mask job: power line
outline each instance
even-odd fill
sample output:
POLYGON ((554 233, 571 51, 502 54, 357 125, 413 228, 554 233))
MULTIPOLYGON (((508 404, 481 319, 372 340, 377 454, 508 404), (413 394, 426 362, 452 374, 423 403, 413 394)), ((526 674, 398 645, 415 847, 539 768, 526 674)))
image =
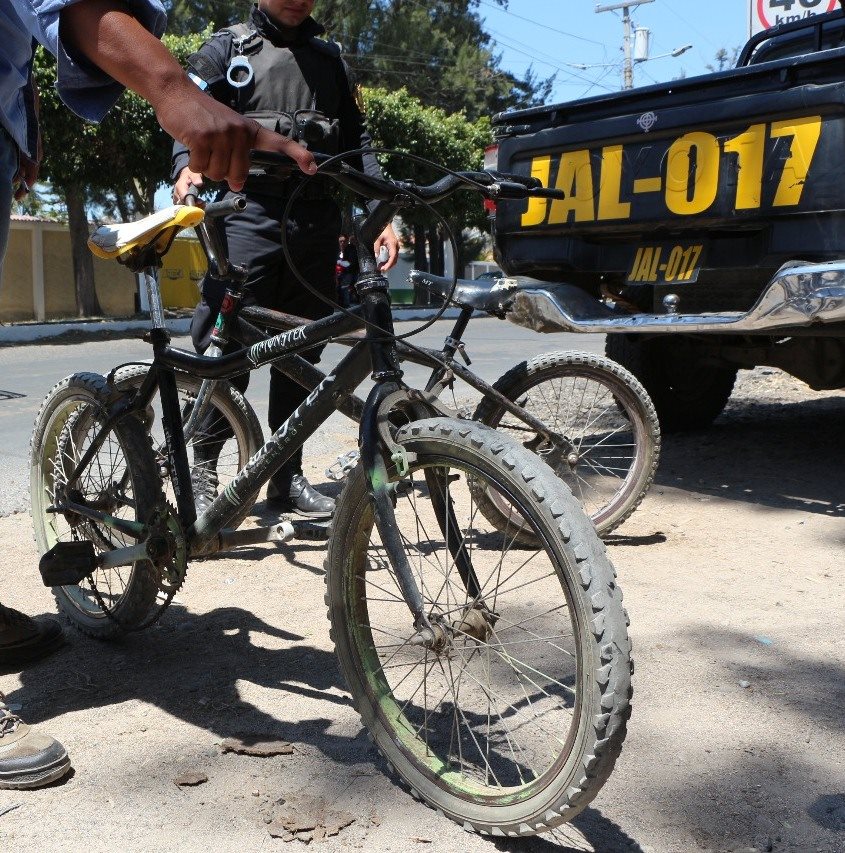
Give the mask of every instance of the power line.
MULTIPOLYGON (((517 49, 503 41, 502 44, 540 62, 544 62, 539 58, 545 56, 549 61, 542 63, 558 70, 565 71, 567 70, 557 62, 557 58, 545 53, 539 52, 539 54, 517 49)), ((409 4, 417 7, 429 13, 431 12, 430 6, 417 0, 406 0, 409 4)), ((501 34, 494 30, 490 29, 486 30, 481 29, 483 33, 498 37, 493 41, 501 41, 501 34)), ((510 40, 515 44, 521 45, 526 48, 532 47, 515 39, 510 40)), ((644 0, 644 2, 650 2, 650 0, 644 0)))
POLYGON ((719 46, 714 43, 707 35, 703 33, 678 12, 670 4, 665 7, 694 32, 714 47, 718 48, 719 46))
POLYGON ((605 44, 578 35, 557 29, 539 21, 519 15, 485 0, 479 0, 480 4, 486 6, 509 16, 535 25, 547 31, 553 32, 587 43, 600 46, 604 48, 605 44))
MULTIPOLYGON (((525 47, 530 47, 523 43, 509 37, 506 37, 513 43, 508 43, 503 35, 494 30, 490 30, 490 33, 495 36, 496 42, 510 49, 529 57, 539 63, 565 73, 574 78, 590 84, 595 83, 588 78, 570 71, 565 65, 561 65, 558 61, 548 61, 556 58, 542 52, 536 53, 531 53, 514 46, 514 44, 521 45, 525 47), (540 58, 547 57, 547 59, 540 58)), ((606 87, 608 91, 612 91, 610 88, 606 87)))

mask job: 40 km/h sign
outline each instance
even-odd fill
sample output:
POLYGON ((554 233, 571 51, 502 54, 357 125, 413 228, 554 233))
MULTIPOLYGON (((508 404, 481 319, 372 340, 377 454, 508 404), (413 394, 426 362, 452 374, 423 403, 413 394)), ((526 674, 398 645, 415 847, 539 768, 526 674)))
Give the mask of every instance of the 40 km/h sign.
POLYGON ((836 10, 840 5, 839 0, 748 0, 749 8, 750 36, 783 23, 802 20, 823 13, 836 10))

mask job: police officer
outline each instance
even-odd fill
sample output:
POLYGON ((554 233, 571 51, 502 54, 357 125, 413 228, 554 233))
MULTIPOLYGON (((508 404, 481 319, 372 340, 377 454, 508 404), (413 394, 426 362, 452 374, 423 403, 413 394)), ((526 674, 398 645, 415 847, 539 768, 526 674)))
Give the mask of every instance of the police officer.
MULTIPOLYGON (((267 127, 306 144, 312 150, 328 154, 368 147, 371 143, 347 68, 336 45, 318 38, 326 30, 310 16, 315 0, 258 0, 247 21, 216 33, 188 60, 189 75, 211 96, 267 127)), ((249 200, 245 211, 225 218, 224 233, 229 260, 248 269, 243 305, 255 304, 314 319, 327 315, 333 309, 304 289, 287 266, 281 247, 281 228, 285 229, 291 254, 300 273, 320 292, 332 300, 335 295, 335 265, 341 222, 340 208, 327 195, 326 181, 317 181, 298 199, 287 222, 281 220, 290 189, 287 179, 265 175, 250 175, 243 190, 249 200)), ((335 502, 312 487, 303 475, 301 449, 268 484, 268 502, 281 510, 312 518, 330 517, 335 502)), ((202 299, 195 312, 191 328, 194 345, 201 352, 207 347, 225 290, 225 284, 207 275, 202 284, 202 299)), ((274 433, 307 395, 306 390, 274 369, 271 373, 268 424, 274 433)), ((213 428, 218 440, 195 450, 195 490, 200 510, 214 497, 216 458, 227 435, 219 423, 213 428)), ((174 200, 181 201, 190 190, 203 185, 203 176, 189 169, 187 148, 176 143, 173 156, 174 200)), ((390 255, 384 270, 395 264, 399 242, 389 226, 375 243, 376 254, 385 245, 390 255)), ((367 154, 355 165, 371 175, 382 174, 373 154, 367 154)), ((234 380, 239 389, 246 390, 249 373, 234 380)))

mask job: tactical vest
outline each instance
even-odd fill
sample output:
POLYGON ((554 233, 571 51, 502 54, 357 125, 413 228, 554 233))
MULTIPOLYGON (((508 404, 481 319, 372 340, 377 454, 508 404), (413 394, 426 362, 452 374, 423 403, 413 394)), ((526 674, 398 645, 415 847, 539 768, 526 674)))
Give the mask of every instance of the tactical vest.
MULTIPOLYGON (((316 38, 288 46, 278 47, 247 24, 238 24, 223 31, 233 34, 232 56, 242 55, 247 59, 254 73, 250 82, 241 88, 230 86, 233 107, 242 114, 256 120, 264 127, 289 137, 305 145, 311 150, 327 154, 338 154, 340 129, 338 117, 342 98, 347 95, 339 86, 338 63, 339 52, 335 46, 316 38)), ((246 69, 236 69, 245 76, 246 69)))

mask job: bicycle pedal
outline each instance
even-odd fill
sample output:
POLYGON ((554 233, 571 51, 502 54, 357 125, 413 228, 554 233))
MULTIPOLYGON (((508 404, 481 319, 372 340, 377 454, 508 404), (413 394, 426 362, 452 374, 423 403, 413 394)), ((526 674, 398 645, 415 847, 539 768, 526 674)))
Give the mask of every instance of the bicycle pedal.
POLYGON ((39 559, 39 569, 44 585, 48 587, 77 585, 94 571, 98 565, 93 543, 89 541, 71 541, 57 543, 39 559))
POLYGON ((350 450, 345 453, 338 455, 336 462, 326 469, 325 476, 329 479, 335 481, 342 481, 356 465, 360 457, 360 452, 357 450, 350 450))
POLYGON ((329 537, 329 531, 330 521, 313 521, 291 518, 290 520, 294 530, 294 538, 299 540, 320 541, 327 541, 329 537))

